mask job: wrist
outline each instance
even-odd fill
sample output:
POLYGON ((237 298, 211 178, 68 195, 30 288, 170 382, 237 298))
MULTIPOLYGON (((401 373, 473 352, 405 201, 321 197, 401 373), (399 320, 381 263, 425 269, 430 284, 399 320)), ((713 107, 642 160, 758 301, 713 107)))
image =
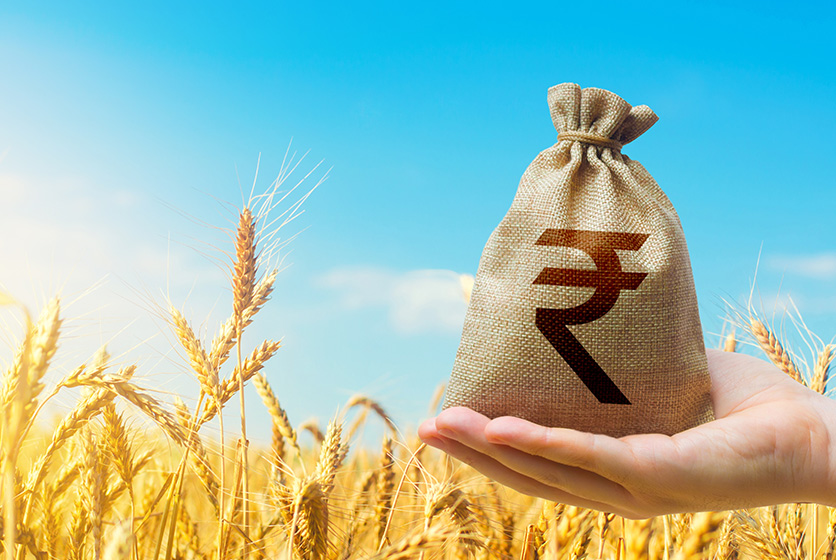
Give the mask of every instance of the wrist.
POLYGON ((836 400, 825 397, 821 397, 816 404, 827 435, 827 449, 822 451, 824 475, 824 488, 818 487, 813 489, 812 501, 836 508, 836 400))

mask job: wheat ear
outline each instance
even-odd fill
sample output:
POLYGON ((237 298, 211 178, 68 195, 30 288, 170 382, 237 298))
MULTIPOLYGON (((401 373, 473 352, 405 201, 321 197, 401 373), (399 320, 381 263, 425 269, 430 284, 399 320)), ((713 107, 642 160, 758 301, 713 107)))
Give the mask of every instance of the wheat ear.
POLYGON ((473 518, 471 510, 471 504, 464 492, 452 486, 451 481, 447 480, 438 483, 431 484, 426 493, 424 512, 425 522, 424 526, 426 531, 431 527, 433 519, 443 511, 448 511, 461 532, 460 539, 463 545, 471 548, 478 545, 478 541, 468 534, 472 524, 473 518))
POLYGON ((68 560, 83 560, 83 553, 85 537, 87 533, 88 523, 88 516, 85 510, 85 505, 82 497, 79 495, 75 502, 75 505, 72 513, 69 530, 68 555, 68 560))
POLYGON ((789 355, 775 336, 762 322, 753 318, 750 322, 750 329, 755 338, 763 350, 774 364, 795 380, 803 384, 804 382, 802 377, 789 355))
MULTIPOLYGON (((220 406, 223 407, 235 394, 239 389, 239 376, 246 382, 263 368, 265 363, 270 359, 281 346, 281 342, 263 341, 250 355, 243 363, 243 367, 236 367, 230 378, 223 381, 220 386, 220 406)), ((218 412, 218 406, 211 400, 207 400, 203 412, 197 425, 199 427, 215 418, 218 412)))
POLYGON ((616 514, 600 512, 597 521, 599 541, 597 557, 602 558, 604 553, 604 549, 606 541, 607 532, 616 514))
POLYGON ((827 385, 829 378, 829 372, 830 366, 836 356, 836 346, 830 345, 826 345, 819 353, 814 368, 810 388, 815 391, 825 395, 827 385))
POLYGON ((591 523, 587 523, 585 527, 575 541, 570 556, 570 560, 583 560, 587 557, 593 530, 595 526, 591 523))
POLYGON ((387 519, 392 506, 392 500, 394 492, 394 480, 395 476, 394 467, 394 458, 391 438, 385 438, 381 454, 381 460, 376 482, 377 490, 377 501, 375 510, 378 524, 376 548, 380 547, 387 519))
POLYGON ((685 540, 682 547, 674 557, 674 560, 696 560, 704 558, 719 528, 725 519, 725 512, 701 512, 694 515, 691 526, 691 531, 689 535, 685 540))
POLYGON ((801 504, 797 503, 787 504, 784 527, 784 539, 790 551, 797 556, 800 552, 802 536, 801 516, 802 512, 801 508, 801 504))
POLYGON ((133 455, 125 424, 121 414, 116 411, 116 406, 111 401, 103 410, 104 428, 105 446, 111 459, 115 471, 128 488, 132 495, 132 481, 134 472, 133 465, 133 455))
POLYGON ((44 548, 48 557, 53 558, 57 556, 58 552, 58 544, 61 530, 59 514, 57 510, 57 503, 61 494, 52 491, 52 488, 47 488, 42 494, 43 512, 44 548))
MULTIPOLYGON (((397 434, 397 429, 390 417, 378 402, 364 395, 353 395, 346 404, 345 410, 349 410, 355 407, 363 407, 376 413, 383 421, 392 434, 397 434)), ((353 434, 353 428, 351 431, 353 434)))
POLYGON ((432 547, 436 547, 454 539, 460 534, 454 527, 446 526, 435 526, 420 531, 406 537, 400 541, 380 550, 368 560, 405 560, 415 558, 415 552, 421 552, 432 547))
MULTIPOLYGON (((779 515, 779 509, 778 505, 772 505, 761 509, 762 514, 766 516, 768 522, 767 527, 769 536, 772 540, 781 550, 787 557, 792 558, 793 554, 790 543, 788 539, 788 525, 786 520, 782 531, 779 515)), ((787 517, 789 514, 789 506, 785 506, 784 516, 787 517)))
POLYGON ((183 557, 186 558, 190 556, 197 557, 199 553, 201 546, 198 528, 189 514, 186 507, 183 505, 178 509, 177 526, 177 531, 180 537, 179 541, 183 550, 183 557))
POLYGON ((628 558, 648 558, 648 548, 652 531, 652 519, 634 520, 627 523, 628 534, 625 538, 626 549, 628 558))
POLYGON ((555 548, 561 550, 569 545, 573 537, 589 519, 592 513, 590 510, 573 506, 566 506, 563 504, 558 504, 556 511, 556 516, 558 520, 554 533, 555 548))
POLYGON ((101 460, 96 439, 90 429, 84 429, 83 434, 84 461, 81 469, 83 494, 83 498, 86 509, 93 545, 93 556, 95 560, 99 560, 101 553, 102 513, 102 500, 104 481, 104 464, 101 460))
POLYGON ((533 536, 533 543, 535 551, 535 556, 539 558, 545 555, 549 528, 555 518, 555 506, 554 502, 548 501, 544 501, 539 513, 537 521, 533 526, 532 534, 533 536))
POLYGON ((328 506, 326 498, 326 492, 319 478, 315 476, 299 480, 293 491, 294 496, 293 505, 293 520, 290 527, 291 541, 297 554, 302 558, 313 560, 325 560, 328 549, 328 506))
POLYGON ((136 370, 136 366, 132 365, 121 369, 115 374, 100 375, 100 370, 87 371, 84 366, 79 368, 61 382, 61 386, 71 387, 83 386, 107 388, 135 406, 158 425, 170 437, 176 442, 184 446, 188 446, 189 438, 188 434, 180 425, 175 416, 168 411, 155 399, 130 382, 136 370))
POLYGON ((116 525, 115 530, 111 533, 109 542, 102 555, 102 560, 130 560, 135 540, 135 537, 131 528, 131 524, 127 521, 122 521, 116 525))
POLYGON ((38 403, 38 398, 44 387, 43 379, 56 352, 62 321, 60 317, 60 300, 56 297, 49 302, 42 312, 35 327, 30 348, 31 355, 27 374, 28 378, 24 386, 28 388, 27 401, 24 405, 22 424, 25 428, 20 435, 20 441, 24 438, 33 419, 38 403))
POLYGON ((733 329, 725 338, 723 344, 723 350, 727 352, 736 352, 737 346, 737 340, 733 329))
POLYGON ((255 220, 250 209, 246 207, 240 212, 235 243, 235 260, 233 266, 233 301, 234 313, 237 318, 242 318, 246 309, 251 306, 256 283, 257 270, 256 235, 255 220))
POLYGON ((24 338, 19 347, 14 360, 4 379, 3 390, 2 431, 2 485, 3 493, 4 547, 7 560, 13 560, 15 556, 15 546, 18 540, 17 530, 18 520, 16 516, 17 508, 15 501, 16 492, 15 483, 17 456, 21 435, 23 431, 25 412, 30 405, 29 368, 31 354, 30 350, 34 336, 35 329, 31 324, 27 314, 24 338))
POLYGON ((325 438, 325 436, 320 427, 317 420, 315 418, 311 418, 301 423, 298 427, 298 431, 301 432, 307 431, 313 438, 318 444, 322 444, 325 438))
POLYGON ((341 465, 347 453, 347 446, 342 443, 342 426, 336 421, 329 422, 329 425, 320 452, 314 475, 319 479, 326 495, 330 492, 333 487, 337 470, 341 465))
POLYGON ((142 392, 139 388, 128 382, 121 382, 117 383, 109 383, 108 386, 120 396, 135 406, 144 413, 162 428, 165 433, 174 441, 186 447, 188 446, 190 438, 187 432, 181 428, 175 417, 167 410, 165 410, 159 402, 148 394, 142 392))
POLYGON ((102 411, 104 407, 114 399, 115 394, 105 388, 100 388, 91 393, 80 402, 76 406, 60 423, 53 432, 52 438, 47 448, 30 471, 30 475, 26 485, 26 492, 34 492, 44 479, 49 465, 57 450, 80 429, 84 427, 90 420, 102 411))
POLYGON ((210 397, 217 400, 219 396, 219 381, 217 369, 210 360, 203 346, 194 333, 191 327, 181 312, 172 306, 169 311, 176 335, 186 353, 192 369, 195 373, 203 392, 210 397))
POLYGON ((728 513, 723 520, 719 535, 716 541, 716 552, 715 557, 719 560, 729 560, 736 552, 733 541, 734 531, 733 533, 734 526, 733 519, 728 513))
POLYGON ((836 557, 836 508, 832 507, 828 507, 828 526, 826 534, 826 543, 824 559, 827 560, 834 560, 836 557))
POLYGON ((690 530, 692 515, 688 513, 679 513, 671 515, 671 534, 674 548, 678 549, 682 547, 684 540, 690 530))
MULTIPOLYGON (((215 368, 219 370, 226 361, 237 340, 237 325, 239 318, 234 313, 226 320, 213 340, 209 357, 215 368)), ((255 316, 271 296, 278 271, 274 269, 259 280, 254 289, 249 306, 244 309, 240 318, 242 328, 245 328, 251 324, 255 316)))
POLYGON ((283 439, 287 439, 301 457, 301 451, 298 444, 296 431, 291 424, 285 411, 281 406, 266 378, 262 373, 258 373, 253 376, 253 385, 271 416, 274 425, 278 430, 283 439))

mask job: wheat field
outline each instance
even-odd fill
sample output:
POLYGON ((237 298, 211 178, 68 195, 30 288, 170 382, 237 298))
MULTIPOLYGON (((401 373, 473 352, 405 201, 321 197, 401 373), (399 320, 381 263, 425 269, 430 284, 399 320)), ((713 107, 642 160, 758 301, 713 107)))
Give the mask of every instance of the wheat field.
MULTIPOLYGON (((62 338, 62 307, 57 297, 44 306, 37 318, 24 313, 24 330, 2 386, 2 543, 5 559, 222 560, 233 558, 323 560, 403 558, 430 559, 731 559, 740 558, 833 559, 836 548, 836 509, 808 504, 791 504, 739 511, 678 514, 644 520, 626 520, 614 515, 531 498, 496 484, 474 470, 422 445, 415 434, 401 434, 380 403, 358 394, 342 408, 359 412, 350 423, 341 415, 323 428, 312 421, 293 425, 262 371, 281 345, 269 340, 244 348, 242 334, 270 298, 277 270, 263 266, 259 214, 247 205, 240 212, 230 257, 232 312, 211 341, 199 340, 189 320, 173 305, 168 305, 167 322, 201 390, 192 409, 180 398, 165 399, 144 388, 137 366, 113 367, 106 348, 64 376, 55 379, 49 367, 62 338), (273 422, 270 448, 250 449, 245 412, 232 423, 220 413, 232 401, 242 411, 257 404, 265 406, 273 422), (38 417, 48 400, 73 388, 81 395, 71 412, 45 433, 38 417), (387 435, 377 449, 352 443, 366 421, 381 422, 387 435), (244 404, 244 385, 252 384, 263 402, 244 404), (211 423, 220 425, 219 438, 208 437, 202 428, 211 423), (137 429, 136 416, 153 423, 154 430, 137 429), (302 445, 298 434, 310 431, 315 445, 302 445)), ((747 333, 785 373, 824 394, 834 350, 827 345, 805 373, 764 322, 750 316, 747 333)), ((738 339, 731 333, 723 342, 726 351, 737 351, 738 339)), ((429 410, 435 410, 444 388, 440 388, 429 410)), ((16 305, 4 295, 1 304, 16 305)))

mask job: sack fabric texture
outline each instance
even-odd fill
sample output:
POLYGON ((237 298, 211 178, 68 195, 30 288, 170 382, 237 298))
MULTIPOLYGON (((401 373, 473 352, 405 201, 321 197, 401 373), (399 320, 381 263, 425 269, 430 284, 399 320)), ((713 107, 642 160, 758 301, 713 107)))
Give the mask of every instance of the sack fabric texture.
POLYGON ((525 172, 509 211, 488 240, 479 265, 444 406, 466 406, 489 417, 516 416, 545 426, 569 428, 619 437, 636 433, 674 434, 713 419, 708 370, 692 272, 683 229, 671 202, 643 166, 620 152, 623 145, 635 140, 659 119, 648 106, 633 106, 609 91, 566 83, 548 89, 548 102, 558 142, 538 155, 525 172))

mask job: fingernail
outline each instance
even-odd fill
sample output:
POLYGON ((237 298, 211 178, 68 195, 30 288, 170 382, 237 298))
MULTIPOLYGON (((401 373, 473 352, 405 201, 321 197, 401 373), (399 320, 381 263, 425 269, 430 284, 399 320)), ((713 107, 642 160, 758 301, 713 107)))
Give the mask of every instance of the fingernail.
POLYGON ((445 428, 437 428, 437 433, 442 436, 448 438, 453 439, 457 438, 455 432, 445 428))
POLYGON ((442 440, 435 438, 423 438, 423 442, 428 445, 437 448, 441 450, 445 450, 445 444, 442 440))
POLYGON ((485 436, 488 441, 499 443, 507 440, 507 434, 500 428, 498 429, 490 425, 485 431, 485 436))
POLYGON ((486 432, 485 435, 486 440, 493 443, 505 443, 506 439, 502 436, 504 435, 491 432, 486 432))

